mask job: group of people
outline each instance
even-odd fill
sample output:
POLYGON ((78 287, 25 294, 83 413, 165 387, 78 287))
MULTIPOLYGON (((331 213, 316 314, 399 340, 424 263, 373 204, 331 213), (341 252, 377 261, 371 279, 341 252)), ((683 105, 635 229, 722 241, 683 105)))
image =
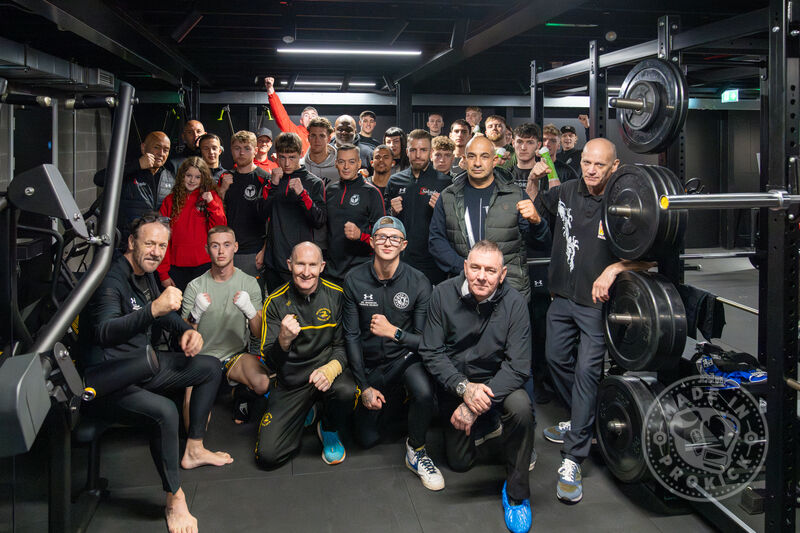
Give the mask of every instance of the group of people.
MULTIPOLYGON (((179 469, 232 463, 229 453, 209 451, 203 443, 213 404, 223 378, 233 389, 235 421, 257 421, 255 460, 269 470, 285 464, 299 450, 304 427, 313 427, 320 439, 322 461, 335 466, 347 457, 340 434, 352 426, 354 440, 365 449, 378 443, 392 424, 405 427, 405 464, 430 491, 445 489, 444 476, 426 451, 426 439, 436 414, 442 419, 446 462, 454 472, 469 470, 489 441, 501 442, 508 475, 501 491, 505 522, 511 532, 531 529, 529 473, 536 461, 534 404, 548 401, 548 385, 570 409, 570 419, 544 430, 545 439, 562 443, 562 462, 558 472, 557 497, 572 504, 583 498, 580 466, 591 446, 596 396, 605 350, 600 307, 619 271, 650 268, 650 264, 617 260, 607 247, 601 217, 604 186, 619 164, 613 143, 598 137, 577 148, 575 128, 523 123, 512 130, 499 114, 482 119, 480 108, 471 107, 445 131, 441 114, 429 115, 428 130, 389 128, 380 141, 373 139, 376 114, 342 115, 332 123, 308 106, 293 124, 267 76, 265 83, 270 105, 281 133, 273 141, 270 129, 236 132, 230 140, 234 169, 220 168, 221 140, 195 120, 187 122, 182 138, 187 148, 170 157, 170 140, 161 132, 151 132, 141 146, 142 157, 126 165, 119 209, 120 252, 81 318, 82 367, 141 356, 168 332, 170 349, 157 351, 159 369, 91 403, 98 417, 149 428, 152 454, 167 494, 166 517, 171 533, 198 530, 180 486, 179 469), (180 456, 178 411, 164 392, 181 389, 187 444, 180 456), (549 268, 527 266, 528 257, 552 257, 549 268)), ((103 171, 94 180, 103 185, 103 171)))

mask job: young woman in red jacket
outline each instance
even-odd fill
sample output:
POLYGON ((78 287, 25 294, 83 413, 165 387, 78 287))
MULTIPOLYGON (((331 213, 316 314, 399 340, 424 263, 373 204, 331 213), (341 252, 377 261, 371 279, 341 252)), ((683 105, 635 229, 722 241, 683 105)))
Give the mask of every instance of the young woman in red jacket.
POLYGON ((199 157, 192 156, 187 158, 179 167, 172 192, 164 199, 160 209, 162 215, 170 218, 170 224, 172 231, 168 249, 158 269, 159 277, 164 287, 175 286, 183 292, 189 282, 202 274, 210 268, 210 260, 206 247, 208 229, 218 225, 227 225, 222 199, 216 192, 209 168, 205 162, 199 157))

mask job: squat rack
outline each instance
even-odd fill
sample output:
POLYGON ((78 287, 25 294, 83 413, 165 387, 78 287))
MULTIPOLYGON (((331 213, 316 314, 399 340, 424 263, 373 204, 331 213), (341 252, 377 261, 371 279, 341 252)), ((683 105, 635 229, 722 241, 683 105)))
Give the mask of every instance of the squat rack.
MULTIPOLYGON (((800 141, 798 137, 800 110, 800 6, 792 0, 770 0, 768 7, 684 31, 680 31, 680 21, 671 15, 658 18, 657 39, 603 54, 597 41, 589 42, 589 58, 539 73, 535 60, 531 62, 531 119, 536 124, 543 124, 543 85, 549 83, 589 73, 590 138, 606 137, 607 83, 606 69, 654 56, 681 65, 681 51, 767 31, 769 36, 767 63, 760 72, 761 124, 761 154, 767 154, 766 162, 759 167, 761 192, 776 190, 797 194, 800 188, 800 141)), ((761 261, 759 274, 758 358, 768 371, 767 415, 769 448, 766 463, 766 490, 764 531, 794 532, 796 520, 797 453, 799 424, 797 414, 796 393, 784 384, 784 378, 797 379, 798 331, 798 217, 800 210, 795 206, 788 209, 760 208, 760 240, 757 253, 761 261)), ((740 519, 712 497, 708 503, 695 505, 696 509, 726 531, 754 531, 740 519)), ((684 142, 682 131, 679 139, 659 157, 659 165, 670 167, 682 181, 685 174, 684 142)), ((670 271, 673 279, 682 280, 683 266, 676 252, 672 264, 660 265, 660 269, 670 271)))

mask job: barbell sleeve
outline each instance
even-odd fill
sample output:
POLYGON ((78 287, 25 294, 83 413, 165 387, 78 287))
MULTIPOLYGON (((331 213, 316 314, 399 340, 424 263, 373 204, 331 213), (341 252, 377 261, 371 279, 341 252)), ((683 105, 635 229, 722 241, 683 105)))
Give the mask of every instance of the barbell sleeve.
POLYGON ((611 98, 610 98, 609 101, 609 106, 614 108, 621 109, 628 109, 636 111, 642 111, 645 107, 646 104, 644 100, 640 99, 611 98))
POLYGON ((787 209, 790 205, 800 203, 800 195, 790 195, 784 191, 775 190, 764 193, 735 193, 713 194, 671 195, 662 195, 659 202, 661 209, 731 209, 760 208, 764 207, 776 209, 787 209))
POLYGON ((641 209, 634 207, 622 205, 613 205, 608 207, 608 213, 612 215, 626 217, 630 217, 633 215, 637 215, 641 213, 641 209))
POLYGON ((640 316, 636 316, 628 314, 612 313, 608 313, 607 320, 612 323, 619 324, 630 325, 634 323, 639 323, 644 321, 645 319, 640 316))

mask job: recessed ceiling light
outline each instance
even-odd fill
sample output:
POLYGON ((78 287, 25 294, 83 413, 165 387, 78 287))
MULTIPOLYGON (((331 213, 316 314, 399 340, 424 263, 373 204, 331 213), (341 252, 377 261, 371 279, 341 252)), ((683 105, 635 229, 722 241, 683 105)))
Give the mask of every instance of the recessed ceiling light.
POLYGON ((382 50, 378 49, 374 50, 342 49, 327 48, 325 49, 303 48, 296 48, 277 48, 278 53, 298 54, 323 55, 379 55, 402 56, 417 56, 421 55, 422 51, 406 50, 382 50))
POLYGON ((598 24, 588 23, 589 24, 575 23, 546 23, 545 26, 554 27, 559 27, 582 28, 589 28, 598 27, 598 24))

